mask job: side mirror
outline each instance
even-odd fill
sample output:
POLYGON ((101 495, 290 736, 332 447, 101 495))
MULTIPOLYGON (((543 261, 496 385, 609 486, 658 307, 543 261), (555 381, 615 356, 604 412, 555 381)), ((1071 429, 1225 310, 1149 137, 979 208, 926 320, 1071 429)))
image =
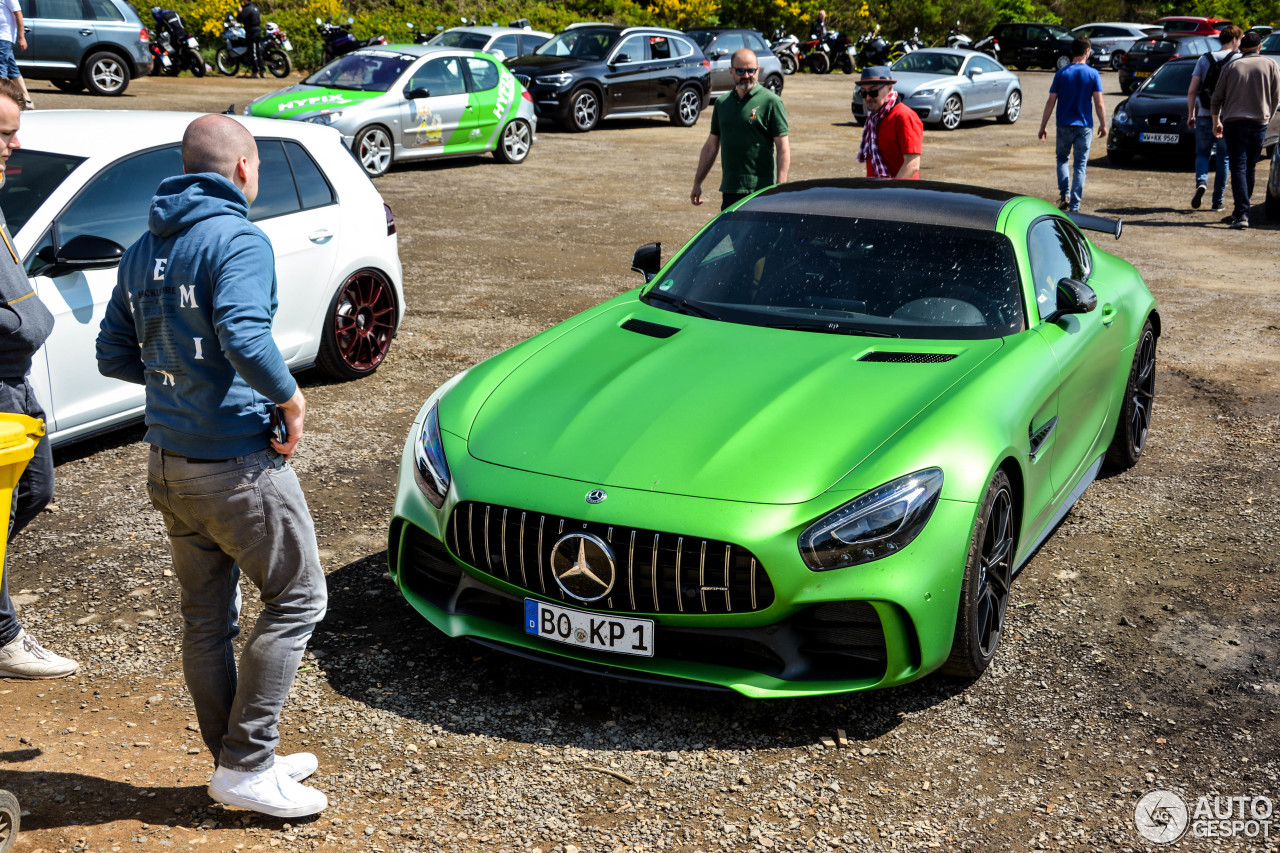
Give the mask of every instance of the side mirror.
POLYGON ((966 75, 971 79, 973 79, 980 75, 984 73, 983 69, 974 67, 968 70, 966 75))
POLYGON ((320 17, 316 17, 315 21, 317 25, 322 25, 323 23, 322 19, 320 17))
POLYGON ((505 52, 500 49, 494 49, 489 52, 500 62, 505 61, 506 57, 505 52))
POLYGON ((413 88, 406 86, 404 90, 404 95, 406 99, 411 100, 430 97, 430 93, 428 89, 423 87, 413 88))
POLYGON ((1057 295, 1058 305, 1057 310, 1045 318, 1046 322, 1055 322, 1063 316, 1088 313, 1094 310, 1097 304, 1096 293, 1085 283, 1065 276, 1057 283, 1057 295))
POLYGON ((49 245, 40 251, 39 257, 50 265, 40 271, 42 275, 53 277, 74 271, 111 268, 118 265, 125 250, 121 245, 111 240, 93 235, 78 235, 56 250, 49 245))
POLYGON ((619 64, 628 63, 632 61, 628 54, 620 54, 616 56, 611 64, 619 64))
POLYGON ((715 59, 719 59, 729 55, 728 49, 718 48, 711 52, 710 58, 715 59))
POLYGON ((644 275, 646 283, 652 280, 661 268, 661 242, 653 242, 641 246, 635 251, 631 269, 644 275))

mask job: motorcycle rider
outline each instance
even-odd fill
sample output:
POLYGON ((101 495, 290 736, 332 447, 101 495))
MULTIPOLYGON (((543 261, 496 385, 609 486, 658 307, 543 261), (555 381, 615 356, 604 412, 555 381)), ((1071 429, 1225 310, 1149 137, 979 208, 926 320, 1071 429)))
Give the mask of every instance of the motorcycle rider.
POLYGON ((261 15, 258 6, 251 0, 241 0, 236 20, 244 27, 250 67, 250 78, 265 78, 262 56, 261 44, 262 40, 261 15))
POLYGON ((810 39, 817 39, 820 43, 825 42, 828 32, 826 22, 826 14, 825 10, 819 10, 815 19, 811 22, 810 31, 810 39))

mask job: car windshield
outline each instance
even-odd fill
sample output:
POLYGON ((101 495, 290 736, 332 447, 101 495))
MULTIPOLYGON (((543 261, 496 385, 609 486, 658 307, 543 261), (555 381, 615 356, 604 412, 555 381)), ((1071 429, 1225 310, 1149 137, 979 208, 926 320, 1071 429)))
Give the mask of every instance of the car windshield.
POLYGON ((964 57, 952 54, 936 53, 925 51, 917 51, 905 55, 893 64, 892 69, 897 72, 909 72, 946 75, 955 75, 959 73, 964 57))
POLYGON ((603 60, 611 47, 619 37, 619 30, 601 30, 575 29, 559 33, 533 51, 537 55, 569 57, 592 60, 603 60))
POLYGON ((1055 26, 1048 26, 1046 28, 1052 38, 1062 40, 1070 40, 1074 38, 1067 29, 1055 26))
POLYGON ((713 30, 690 30, 685 33, 697 44, 699 48, 704 48, 717 36, 717 31, 713 30))
POLYGON ((1187 33, 1194 32, 1199 29, 1199 22, 1187 20, 1169 20, 1163 22, 1164 31, 1167 33, 1187 33))
POLYGON ((1273 54, 1280 53, 1280 33, 1274 33, 1266 37, 1261 46, 1261 52, 1273 54))
POLYGON ((475 50, 482 50, 489 41, 489 36, 483 33, 464 30, 451 30, 438 34, 427 43, 433 45, 475 50))
POLYGON ((390 51, 362 51, 341 56, 304 80, 305 84, 337 89, 384 92, 388 91, 402 73, 417 57, 390 51))
POLYGON ((1156 39, 1149 39, 1137 42, 1132 46, 1129 52, 1134 54, 1171 55, 1175 52, 1180 42, 1174 40, 1156 39))
POLYGON ((4 168, 3 192, 0 192, 0 206, 10 232, 16 235, 40 206, 49 196, 85 158, 53 154, 20 148, 12 153, 4 168))
POLYGON ((1196 63, 1180 61, 1163 65, 1147 82, 1142 91, 1145 95, 1171 95, 1181 97, 1185 99, 1196 63))
POLYGON ((655 307, 736 323, 822 333, 949 340, 993 338, 1015 333, 1024 327, 1020 282, 1012 246, 1004 236, 986 230, 865 219, 788 213, 736 211, 715 219, 643 297, 655 307))

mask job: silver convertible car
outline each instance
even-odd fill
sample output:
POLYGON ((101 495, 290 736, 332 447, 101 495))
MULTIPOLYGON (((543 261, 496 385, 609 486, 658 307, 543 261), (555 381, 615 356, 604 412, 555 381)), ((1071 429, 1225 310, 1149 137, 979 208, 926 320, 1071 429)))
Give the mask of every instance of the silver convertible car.
POLYGON ((310 122, 335 127, 370 177, 382 176, 395 161, 480 154, 492 151, 503 163, 521 163, 527 156, 535 138, 536 120, 533 103, 513 74, 496 57, 478 50, 399 44, 364 48, 335 59, 301 82, 253 100, 245 109, 246 115, 310 122))
MULTIPOLYGON (((917 112, 924 123, 937 123, 947 130, 956 129, 962 121, 985 117, 995 117, 1003 123, 1013 123, 1019 118, 1022 105, 1022 93, 1018 76, 987 55, 968 50, 944 48, 913 50, 891 65, 897 93, 905 104, 917 112)), ((865 108, 855 86, 852 102, 852 112, 856 122, 865 120, 865 108)))

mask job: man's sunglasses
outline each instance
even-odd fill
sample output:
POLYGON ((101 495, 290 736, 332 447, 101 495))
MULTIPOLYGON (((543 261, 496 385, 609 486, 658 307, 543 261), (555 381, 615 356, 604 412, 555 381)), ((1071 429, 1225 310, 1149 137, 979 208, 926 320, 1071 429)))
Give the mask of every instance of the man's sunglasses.
POLYGON ((732 69, 738 76, 748 76, 758 72, 758 68, 754 67, 749 68, 743 67, 736 67, 732 69))
POLYGON ((859 93, 863 98, 874 97, 878 97, 879 93, 886 87, 883 86, 874 86, 876 87, 863 88, 859 88, 859 93))

